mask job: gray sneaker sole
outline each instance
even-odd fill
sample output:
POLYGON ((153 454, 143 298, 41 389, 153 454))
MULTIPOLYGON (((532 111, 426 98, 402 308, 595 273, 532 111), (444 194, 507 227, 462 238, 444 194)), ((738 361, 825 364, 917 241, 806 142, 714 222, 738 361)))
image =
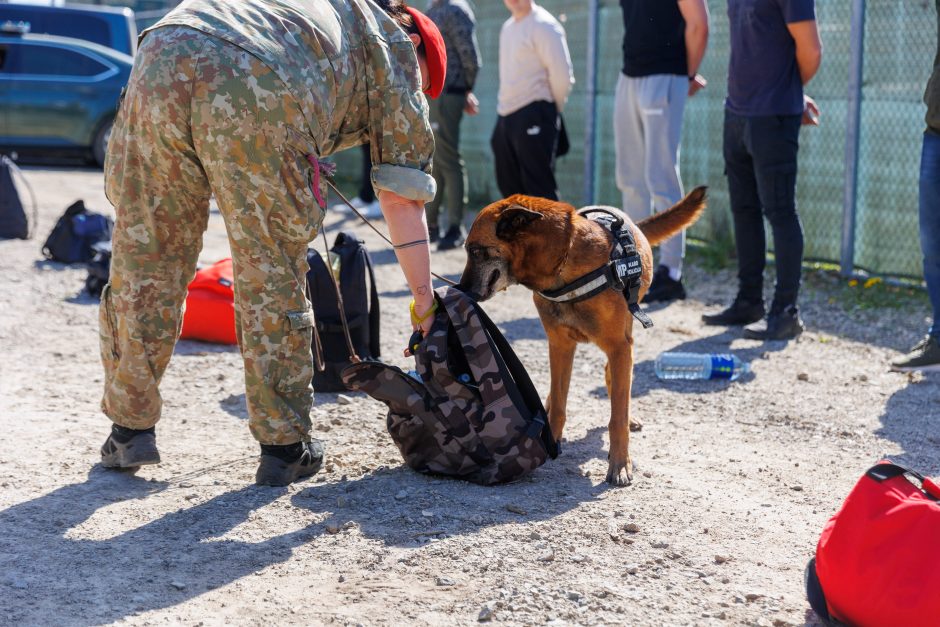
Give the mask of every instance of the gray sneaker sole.
POLYGON ((137 468, 141 466, 159 464, 161 459, 155 443, 155 438, 151 435, 138 435, 125 444, 117 443, 110 436, 101 449, 101 465, 106 468, 127 469, 137 468))
POLYGON ((940 363, 934 363, 921 366, 891 365, 890 370, 896 372, 940 372, 940 363))

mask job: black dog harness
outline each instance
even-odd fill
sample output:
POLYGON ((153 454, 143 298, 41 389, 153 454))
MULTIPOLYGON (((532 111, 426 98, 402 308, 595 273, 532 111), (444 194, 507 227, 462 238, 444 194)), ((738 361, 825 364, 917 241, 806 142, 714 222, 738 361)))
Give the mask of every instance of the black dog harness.
POLYGON ((641 261, 631 229, 625 225, 623 217, 611 210, 601 207, 588 207, 578 211, 579 215, 586 217, 601 225, 614 235, 614 245, 610 254, 610 260, 602 266, 555 290, 538 292, 540 296, 554 302, 572 304, 591 298, 609 289, 622 292, 627 301, 630 312, 646 329, 653 326, 652 320, 643 312, 638 304, 642 270, 641 261))

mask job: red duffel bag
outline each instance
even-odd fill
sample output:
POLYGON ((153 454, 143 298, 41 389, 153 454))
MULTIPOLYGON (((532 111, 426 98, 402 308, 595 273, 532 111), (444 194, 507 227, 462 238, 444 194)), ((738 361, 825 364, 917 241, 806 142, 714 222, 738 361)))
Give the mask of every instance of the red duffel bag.
POLYGON ((940 625, 940 487, 928 478, 889 461, 883 461, 868 470, 856 485, 838 512, 827 523, 818 542, 815 559, 807 567, 807 593, 814 610, 824 618, 859 627, 932 627, 940 625))
POLYGON ((232 260, 227 258, 196 272, 195 277, 188 287, 188 293, 182 327, 181 338, 224 344, 236 344, 234 305, 233 275, 232 260))

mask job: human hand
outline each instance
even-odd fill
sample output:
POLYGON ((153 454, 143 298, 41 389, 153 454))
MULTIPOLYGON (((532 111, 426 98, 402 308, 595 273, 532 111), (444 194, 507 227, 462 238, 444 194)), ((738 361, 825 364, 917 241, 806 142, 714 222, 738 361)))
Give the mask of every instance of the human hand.
POLYGON ((475 115, 479 113, 479 101, 472 92, 467 92, 466 99, 464 107, 464 112, 471 116, 475 115))
POLYGON ((804 108, 802 116, 801 124, 806 125, 819 126, 820 120, 820 111, 816 102, 810 97, 804 94, 804 108))
POLYGON ((689 80, 689 84, 688 95, 690 97, 695 95, 699 91, 707 86, 707 81, 704 77, 697 73, 696 73, 693 78, 689 80))
POLYGON ((427 334, 430 330, 435 318, 436 306, 436 302, 431 296, 429 304, 418 304, 417 300, 412 302, 410 309, 413 333, 404 352, 405 357, 412 356, 417 346, 427 334))

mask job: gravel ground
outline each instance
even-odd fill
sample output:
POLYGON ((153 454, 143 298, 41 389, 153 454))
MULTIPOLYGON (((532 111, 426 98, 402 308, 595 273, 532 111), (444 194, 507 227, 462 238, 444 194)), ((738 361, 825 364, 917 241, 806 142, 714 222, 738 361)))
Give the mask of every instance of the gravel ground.
MULTIPOLYGON (((57 217, 72 200, 83 197, 91 209, 108 210, 98 171, 34 167, 25 172, 41 199, 37 241, 0 241, 0 515, 0 624, 337 624, 341 625, 460 624, 816 625, 803 596, 802 572, 823 526, 866 467, 886 454, 934 475, 940 473, 940 377, 889 373, 885 362, 922 335, 929 310, 923 297, 899 307, 848 309, 837 297, 838 281, 814 280, 804 299, 805 334, 797 342, 764 344, 740 339, 737 332, 700 326, 699 316, 731 298, 734 273, 687 270, 690 299, 650 311, 657 326, 637 334, 633 408, 646 427, 630 439, 637 477, 632 487, 617 489, 605 485, 608 403, 603 386, 603 357, 595 347, 583 346, 576 357, 564 454, 519 483, 489 488, 419 475, 405 468, 385 431, 383 405, 362 396, 318 395, 313 417, 317 436, 327 442, 328 464, 316 478, 285 489, 254 487, 257 447, 248 433, 240 356, 231 348, 181 341, 163 382, 164 419, 156 429, 164 463, 126 477, 95 465, 109 424, 98 410, 102 379, 97 343, 97 302, 80 293, 85 270, 42 261, 38 248, 57 217), (660 351, 733 351, 752 363, 753 373, 736 382, 660 382, 653 375, 653 360, 660 351)), ((542 393, 548 389, 547 344, 528 291, 515 287, 485 304, 488 312, 506 332, 542 393)), ((391 361, 404 365, 400 350, 408 335, 407 292, 392 254, 377 238, 342 215, 329 219, 330 232, 355 226, 373 249, 383 301, 383 349, 391 361)), ((207 264, 229 255, 221 219, 214 213, 201 258, 207 264)), ((463 267, 464 252, 434 253, 435 270, 455 276, 463 267)))

